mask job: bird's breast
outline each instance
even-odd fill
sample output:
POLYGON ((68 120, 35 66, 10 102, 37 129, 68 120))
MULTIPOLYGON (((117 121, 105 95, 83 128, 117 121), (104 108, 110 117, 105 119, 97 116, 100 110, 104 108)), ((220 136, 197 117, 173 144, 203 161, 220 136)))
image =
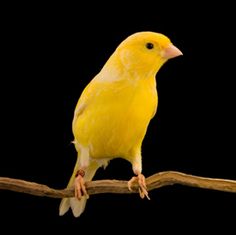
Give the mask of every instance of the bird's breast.
POLYGON ((78 119, 76 125, 74 132, 76 140, 83 145, 90 147, 91 157, 97 158, 110 157, 121 157, 128 154, 129 151, 143 140, 149 123, 157 107, 157 94, 155 85, 153 86, 147 83, 135 84, 135 85, 118 83, 108 86, 104 86, 102 90, 101 89, 96 97, 78 119))

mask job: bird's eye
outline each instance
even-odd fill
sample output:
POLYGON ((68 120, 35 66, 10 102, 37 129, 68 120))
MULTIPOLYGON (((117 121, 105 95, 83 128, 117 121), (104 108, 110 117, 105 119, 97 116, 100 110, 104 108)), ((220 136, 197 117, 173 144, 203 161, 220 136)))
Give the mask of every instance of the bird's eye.
POLYGON ((147 43, 146 44, 146 48, 149 49, 149 50, 154 48, 154 44, 149 42, 147 43))

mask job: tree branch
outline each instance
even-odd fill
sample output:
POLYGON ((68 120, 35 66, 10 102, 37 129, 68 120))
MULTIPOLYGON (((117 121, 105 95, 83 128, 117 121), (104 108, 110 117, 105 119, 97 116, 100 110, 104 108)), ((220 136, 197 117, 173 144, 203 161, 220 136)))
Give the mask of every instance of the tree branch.
MULTIPOLYGON (((188 186, 228 192, 236 193, 236 180, 209 178, 190 175, 179 172, 171 171, 166 171, 164 172, 157 173, 147 178, 146 180, 148 191, 169 185, 178 184, 188 186)), ((0 189, 7 190, 29 194, 37 196, 43 196, 55 198, 74 197, 74 192, 73 188, 60 190, 51 188, 45 185, 12 178, 0 177, 0 189)), ((104 193, 116 193, 121 194, 134 193, 138 193, 138 185, 134 185, 132 192, 128 190, 127 181, 115 180, 98 180, 96 181, 86 182, 86 187, 89 195, 104 193)))

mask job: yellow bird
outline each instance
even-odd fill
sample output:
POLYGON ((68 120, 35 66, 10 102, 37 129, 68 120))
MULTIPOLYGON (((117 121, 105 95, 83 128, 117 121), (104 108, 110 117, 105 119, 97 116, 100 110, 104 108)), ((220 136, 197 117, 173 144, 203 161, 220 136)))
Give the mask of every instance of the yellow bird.
POLYGON ((85 208, 86 201, 88 197, 84 182, 92 180, 98 168, 102 166, 106 166, 110 160, 119 157, 129 161, 132 165, 133 172, 136 176, 129 181, 128 186, 130 190, 134 181, 138 182, 140 190, 139 190, 141 198, 148 197, 148 193, 146 189, 145 178, 142 173, 141 145, 147 130, 148 124, 155 114, 157 109, 158 101, 155 76, 158 71, 161 67, 168 59, 173 58, 182 54, 180 50, 172 44, 168 37, 160 33, 148 32, 139 32, 130 36, 120 44, 101 70, 92 80, 87 86, 82 93, 75 109, 72 127, 74 136, 74 144, 78 154, 77 161, 71 178, 67 187, 75 186, 75 198, 64 198, 60 205, 59 214, 64 215, 71 208, 74 216, 79 217, 85 208))

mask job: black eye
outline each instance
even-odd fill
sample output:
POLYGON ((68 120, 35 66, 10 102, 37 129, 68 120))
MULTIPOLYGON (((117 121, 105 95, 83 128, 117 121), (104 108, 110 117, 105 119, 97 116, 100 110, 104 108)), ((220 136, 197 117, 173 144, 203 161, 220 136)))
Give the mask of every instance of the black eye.
POLYGON ((151 42, 147 43, 146 44, 146 48, 149 49, 153 49, 154 47, 153 43, 149 43, 151 42))

